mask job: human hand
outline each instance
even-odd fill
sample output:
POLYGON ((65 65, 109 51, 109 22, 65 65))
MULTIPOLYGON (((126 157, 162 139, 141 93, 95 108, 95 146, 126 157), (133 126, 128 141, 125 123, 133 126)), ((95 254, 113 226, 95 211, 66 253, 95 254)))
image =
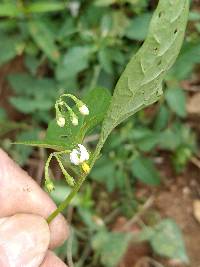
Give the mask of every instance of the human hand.
POLYGON ((48 196, 37 184, 34 180, 7 156, 7 154, 0 149, 0 267, 66 267, 66 265, 50 250, 60 245, 66 240, 68 233, 68 228, 65 220, 63 216, 59 215, 48 225, 45 219, 51 212, 55 210, 56 206, 48 196))

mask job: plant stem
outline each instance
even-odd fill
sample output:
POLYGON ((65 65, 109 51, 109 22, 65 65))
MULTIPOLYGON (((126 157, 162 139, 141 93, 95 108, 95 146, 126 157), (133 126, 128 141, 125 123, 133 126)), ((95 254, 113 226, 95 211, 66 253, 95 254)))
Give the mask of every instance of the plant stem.
MULTIPOLYGON (((66 198, 58 207, 46 220, 49 225, 53 219, 66 208, 77 193, 79 190, 81 186, 85 180, 88 174, 87 173, 83 173, 78 180, 74 187, 70 193, 66 198)), ((95 150, 95 151, 91 160, 90 167, 91 168, 92 168, 94 164, 97 159, 103 145, 106 139, 101 135, 100 134, 100 138, 95 150)))
POLYGON ((73 189, 63 202, 59 205, 57 209, 51 214, 50 215, 47 219, 47 223, 49 224, 57 215, 65 209, 76 194, 79 190, 82 184, 85 180, 86 176, 86 174, 83 174, 79 179, 77 183, 76 184, 73 189))

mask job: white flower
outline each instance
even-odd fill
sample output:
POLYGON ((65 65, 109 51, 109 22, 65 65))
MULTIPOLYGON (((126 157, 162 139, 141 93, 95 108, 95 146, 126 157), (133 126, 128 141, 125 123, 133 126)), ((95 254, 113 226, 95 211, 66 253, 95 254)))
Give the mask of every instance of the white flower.
POLYGON ((78 145, 78 149, 73 149, 71 153, 70 154, 70 159, 71 163, 73 163, 75 165, 79 165, 83 163, 83 162, 88 160, 89 158, 89 154, 87 150, 83 145, 79 144, 78 145))
POLYGON ((65 118, 61 116, 59 118, 58 116, 57 122, 58 126, 63 127, 64 127, 65 123, 65 118))
POLYGON ((88 160, 89 158, 89 154, 87 150, 82 144, 78 144, 78 145, 80 152, 80 159, 81 163, 88 160))
POLYGON ((77 149, 73 149, 71 153, 70 154, 70 159, 71 163, 73 163, 75 165, 79 165, 80 163, 79 153, 77 149))
POLYGON ((79 125, 78 124, 78 118, 74 116, 73 116, 72 120, 72 124, 75 126, 79 125))
POLYGON ((81 114, 85 115, 89 115, 89 110, 87 106, 85 105, 83 105, 79 107, 79 110, 81 114))
POLYGON ((73 1, 68 3, 70 4, 68 6, 72 16, 75 17, 78 15, 80 7, 80 3, 77 1, 73 1))

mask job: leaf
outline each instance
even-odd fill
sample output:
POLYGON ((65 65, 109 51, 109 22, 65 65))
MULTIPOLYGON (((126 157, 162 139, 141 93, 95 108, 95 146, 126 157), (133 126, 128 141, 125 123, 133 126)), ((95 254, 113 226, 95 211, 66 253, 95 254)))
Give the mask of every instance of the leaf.
POLYGON ((150 151, 157 145, 158 141, 158 134, 154 131, 152 131, 147 128, 141 127, 137 127, 139 128, 135 128, 132 134, 131 139, 133 139, 136 144, 137 147, 141 150, 146 152, 150 151))
POLYGON ((196 63, 197 65, 200 61, 200 46, 199 42, 196 43, 186 42, 183 46, 181 53, 172 69, 170 70, 169 75, 168 75, 170 79, 180 80, 187 79, 192 72, 194 67, 196 63))
POLYGON ((65 9, 66 7, 65 3, 51 3, 43 1, 41 2, 28 4, 24 7, 21 6, 21 5, 9 3, 1 3, 0 6, 0 16, 5 16, 16 17, 24 14, 25 13, 35 13, 52 12, 59 11, 65 9))
POLYGON ((32 3, 25 7, 26 12, 31 13, 37 13, 50 12, 54 12, 62 10, 66 8, 66 4, 61 2, 60 3, 52 2, 51 3, 46 1, 42 1, 37 3, 32 3))
POLYGON ((138 156, 138 157, 134 159, 131 167, 133 175, 139 180, 147 184, 152 185, 158 185, 160 182, 160 177, 158 172, 155 167, 153 163, 150 159, 145 158, 141 156, 138 156))
POLYGON ((48 111, 51 109, 58 94, 55 81, 52 79, 44 78, 40 78, 36 79, 28 74, 13 74, 8 76, 8 80, 14 91, 16 92, 17 96, 9 99, 10 103, 18 110, 26 114, 34 113, 36 111, 48 111))
MULTIPOLYGON (((82 142, 86 134, 90 131, 103 120, 105 114, 109 106, 110 100, 110 95, 108 90, 103 88, 96 88, 88 93, 88 95, 83 99, 85 104, 86 103, 88 107, 90 112, 88 116, 83 117, 78 113, 79 122, 78 126, 74 127, 71 122, 67 112, 65 119, 66 119, 66 124, 64 128, 60 128, 55 121, 55 120, 50 123, 47 132, 46 136, 46 140, 53 140, 55 139, 61 143, 65 142, 65 149, 67 148, 71 149, 79 143, 83 143, 82 142)), ((75 110, 77 115, 76 108, 75 110)))
POLYGON ((117 0, 96 0, 95 3, 95 5, 100 6, 108 6, 115 3, 117 0))
POLYGON ((92 242, 92 246, 95 251, 100 255, 102 265, 108 267, 113 267, 117 266, 127 249, 131 236, 130 234, 119 233, 115 232, 108 232, 105 230, 101 230, 94 235, 92 242))
POLYGON ((103 123, 101 137, 98 149, 100 148, 112 130, 114 128, 123 121, 141 109, 157 101, 162 93, 162 82, 166 73, 174 63, 180 50, 184 36, 188 14, 188 9, 189 5, 188 0, 178 0, 172 1, 160 0, 156 10, 151 21, 148 35, 143 45, 136 55, 131 60, 117 83, 107 115, 103 123))
POLYGON ((186 99, 185 92, 180 88, 169 88, 165 93, 165 97, 168 104, 171 110, 173 111, 179 116, 183 118, 186 116, 186 99))
POLYGON ((110 52, 108 48, 105 48, 101 49, 98 53, 98 58, 101 66, 108 74, 112 74, 113 72, 112 60, 110 52))
POLYGON ((54 80, 49 78, 40 78, 34 79, 36 78, 32 76, 24 73, 19 73, 21 74, 11 74, 7 76, 8 81, 14 91, 19 95, 34 97, 32 96, 39 96, 39 98, 46 98, 48 94, 48 98, 55 98, 57 95, 56 88, 56 84, 54 80))
POLYGON ((92 179, 101 183, 103 183, 105 184, 108 191, 108 192, 112 192, 116 186, 116 173, 118 172, 115 172, 116 168, 115 164, 111 161, 110 161, 108 157, 101 157, 97 162, 94 169, 92 170, 91 175, 92 179))
POLYGON ((189 20, 192 21, 196 21, 200 20, 200 13, 197 11, 190 11, 189 16, 189 20))
POLYGON ((86 116, 84 121, 83 122, 82 130, 84 130, 84 134, 85 134, 95 127, 97 125, 102 122, 109 107, 110 101, 111 101, 111 97, 110 93, 107 89, 99 87, 100 88, 98 88, 91 90, 85 98, 83 98, 84 102, 86 103, 89 108, 90 112, 88 116, 86 116))
POLYGON ((174 152, 177 149, 182 145, 183 145, 187 147, 190 146, 193 150, 195 146, 195 135, 192 133, 190 128, 180 123, 174 123, 171 128, 169 128, 164 131, 160 134, 159 141, 159 145, 162 149, 169 150, 174 152))
POLYGON ((27 124, 18 122, 10 121, 6 118, 2 118, 4 119, 0 119, 0 137, 7 134, 12 131, 19 130, 27 130, 29 128, 27 124))
POLYGON ((165 106, 167 105, 162 104, 162 105, 159 110, 156 117, 155 124, 154 126, 156 131, 158 131, 162 130, 166 127, 167 127, 170 115, 169 109, 165 106))
POLYGON ((0 6, 0 16, 6 16, 15 17, 21 15, 22 11, 17 4, 7 3, 1 3, 0 6))
POLYGON ((152 15, 151 13, 145 13, 131 20, 129 25, 127 29, 126 28, 125 36, 129 38, 130 39, 137 40, 141 41, 145 39, 147 35, 148 31, 149 24, 151 19, 152 15))
POLYGON ((25 114, 33 113, 34 112, 38 110, 50 110, 50 109, 52 106, 52 101, 47 98, 48 99, 40 99, 33 101, 33 99, 25 97, 10 97, 9 101, 16 109, 25 114))
POLYGON ((29 31, 33 39, 38 46, 46 55, 46 56, 54 62, 58 62, 60 56, 59 51, 55 43, 54 37, 50 30, 49 29, 49 25, 45 24, 42 20, 30 20, 28 24, 29 31))
POLYGON ((89 46, 78 46, 70 49, 68 51, 64 56, 62 59, 62 60, 58 65, 56 71, 56 76, 58 80, 63 80, 68 79, 75 76, 81 71, 87 68, 88 66, 91 49, 89 46))
POLYGON ((0 35, 1 40, 0 45, 0 65, 2 65, 9 61, 19 54, 20 54, 23 52, 24 46, 23 42, 20 37, 21 36, 12 36, 12 42, 10 36, 8 36, 1 34, 3 35, 0 35))
POLYGON ((181 231, 177 224, 172 220, 170 219, 165 219, 155 226, 154 230, 155 230, 153 235, 151 235, 150 239, 150 243, 154 251, 158 254, 162 256, 168 257, 172 259, 180 260, 180 261, 188 264, 189 260, 187 256, 181 231))
POLYGON ((68 112, 65 114, 65 118, 66 122, 65 126, 62 128, 57 125, 56 120, 53 120, 49 123, 45 138, 43 140, 37 141, 20 142, 20 144, 35 146, 49 148, 56 150, 62 150, 71 149, 75 147, 78 143, 82 143, 85 136, 91 130, 100 123, 101 123, 106 113, 109 106, 111 96, 110 95, 108 90, 103 88, 97 88, 87 93, 89 94, 85 96, 84 101, 87 105, 90 111, 88 116, 84 117, 78 112, 75 107, 74 110, 78 116, 79 120, 78 126, 73 126, 70 119, 68 112))
POLYGON ((33 140, 27 141, 21 140, 17 142, 14 142, 14 144, 24 145, 31 146, 46 148, 50 148, 57 151, 65 150, 66 148, 65 144, 64 142, 60 142, 55 139, 53 140, 47 140, 43 139, 45 140, 33 140))
MULTIPOLYGON (((25 146, 21 146, 17 145, 17 147, 16 145, 14 150, 13 148, 13 156, 16 161, 21 165, 24 165, 28 158, 31 154, 32 152, 32 148, 30 147, 25 146)), ((38 129, 33 129, 30 131, 23 131, 19 133, 16 137, 16 140, 20 140, 21 139, 26 140, 33 139, 38 137, 38 133, 39 133, 38 129)))

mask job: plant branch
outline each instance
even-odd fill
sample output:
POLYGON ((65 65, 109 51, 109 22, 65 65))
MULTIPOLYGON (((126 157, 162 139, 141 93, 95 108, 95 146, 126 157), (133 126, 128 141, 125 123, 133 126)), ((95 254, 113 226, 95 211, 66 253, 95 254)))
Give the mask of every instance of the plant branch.
POLYGON ((56 216, 66 208, 77 193, 79 190, 81 186, 85 180, 87 175, 85 174, 83 174, 79 179, 78 181, 75 185, 73 189, 67 197, 58 207, 47 219, 47 223, 49 224, 56 216))
MULTIPOLYGON (((68 206, 71 201, 75 196, 79 190, 81 186, 87 177, 88 174, 86 173, 82 173, 82 174, 78 180, 74 187, 70 193, 66 198, 58 207, 47 219, 47 223, 50 224, 52 220, 68 206)), ((102 147, 106 140, 106 138, 105 138, 101 135, 98 143, 94 152, 92 159, 91 158, 90 168, 92 168, 100 153, 102 147)))

